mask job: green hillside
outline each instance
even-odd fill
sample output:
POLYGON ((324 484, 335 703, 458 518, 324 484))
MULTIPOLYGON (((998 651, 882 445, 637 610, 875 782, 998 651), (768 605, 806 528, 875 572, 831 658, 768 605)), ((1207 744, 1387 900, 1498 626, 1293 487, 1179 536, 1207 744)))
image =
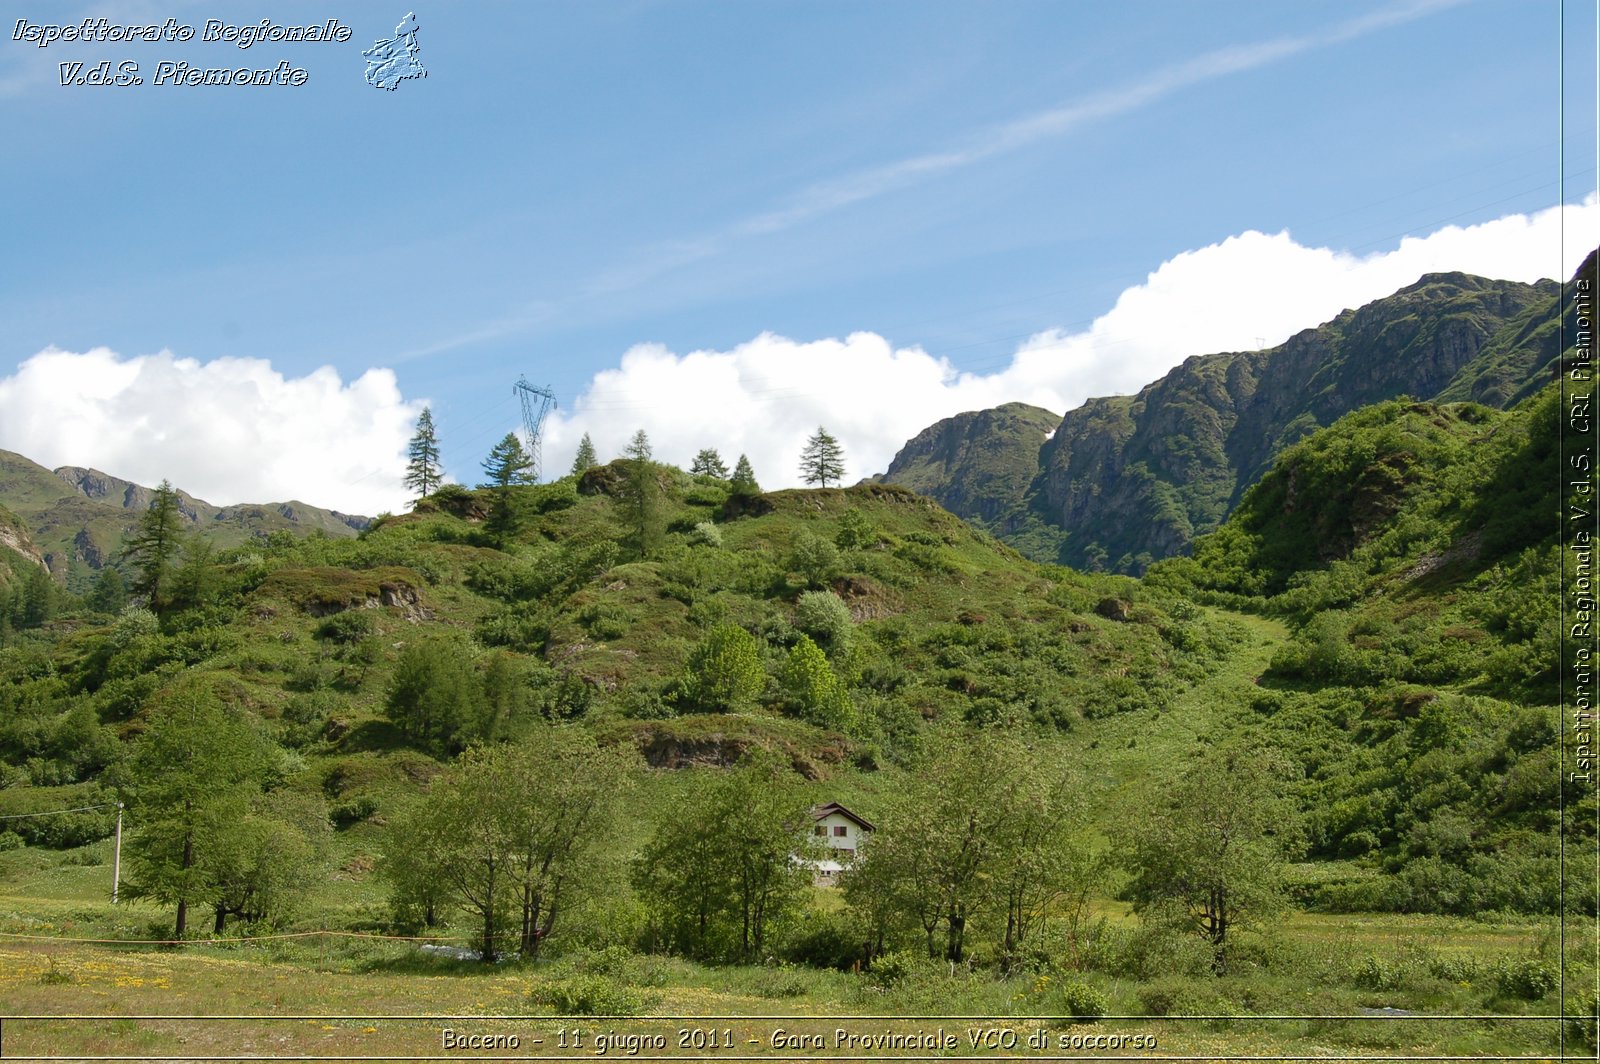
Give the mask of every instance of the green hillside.
POLYGON ((1026 491, 1038 468, 1038 453, 1061 420, 1058 414, 1022 403, 1010 403, 988 410, 968 412, 940 421, 909 441, 896 455, 885 473, 871 480, 900 485, 935 499, 946 509, 986 527, 993 525, 1026 491))
MULTIPOLYGON (((1176 1015, 1593 1010, 1558 984, 1586 985, 1594 969, 1551 943, 1553 920, 1591 929, 1596 899, 1573 880, 1562 891, 1553 636, 1553 390, 1503 412, 1475 404, 1377 403, 1291 444, 1220 529, 1139 579, 1038 564, 911 490, 889 485, 754 494, 637 458, 548 484, 470 491, 453 485, 348 539, 275 534, 218 551, 180 551, 154 612, 61 595, 39 565, 0 551, 7 588, 23 573, 56 597, 12 596, 0 624, 0 817, 0 933, 152 940, 199 933, 431 935, 522 958, 500 976, 535 1009, 560 1013, 771 1012, 771 996, 804 1013, 1176 1015), (795 858, 810 805, 831 800, 879 827, 841 888, 816 888, 795 858), (564 874, 479 903, 461 869, 504 869, 540 851, 564 874), (100 902, 116 799, 127 803, 126 903, 100 902), (1230 930, 1184 884, 1214 874, 1230 930), (560 844, 556 829, 583 816, 600 826, 560 844)), ((1332 1046, 1466 1053, 1551 1052, 1560 1029, 1468 1027, 1447 1035, 1305 1023, 1252 1035, 1251 1048, 1305 1056, 1332 1046)), ((288 1002, 374 976, 471 978, 465 966, 400 945, 350 940, 338 960, 242 939, 282 961, 288 1002)), ((29 945, 4 966, 75 1002, 94 978, 37 966, 29 945)), ((1571 791, 1566 843, 1592 849, 1593 794, 1571 791)), ((1162 1042, 1212 1054, 1244 1043, 1205 1041, 1171 1025, 1162 1042)), ((198 982, 177 997, 197 1013, 224 1005, 198 982)))
MULTIPOLYGON (((1216 529, 1286 447, 1364 406, 1401 397, 1447 402, 1470 401, 1498 409, 1517 404, 1542 388, 1557 352, 1560 287, 1550 280, 1530 285, 1453 273, 1427 275, 1411 286, 1296 335, 1274 349, 1193 356, 1132 396, 1094 398, 1064 416, 1041 447, 1037 421, 1025 421, 1009 408, 963 414, 930 427, 908 443, 882 478, 925 493, 1035 558, 1087 569, 1140 573, 1154 561, 1186 553, 1196 538, 1216 529)), ((1593 254, 1575 276, 1595 276, 1593 254)))
MULTIPOLYGON (((14 452, 0 450, 0 502, 24 522, 53 576, 73 591, 86 591, 102 568, 115 564, 123 542, 152 498, 152 489, 91 469, 64 467, 51 471, 14 452)), ((297 502, 218 507, 179 491, 180 509, 189 529, 200 532, 218 547, 235 546, 277 531, 350 538, 367 524, 368 518, 351 516, 297 502)))
MULTIPOLYGON (((1297 750, 1308 771, 1300 796, 1310 818, 1311 856, 1357 859, 1359 868, 1386 876, 1328 885, 1318 898, 1328 906, 1449 912, 1557 906, 1559 777, 1557 478, 1558 389, 1552 386, 1505 413, 1474 404, 1383 403, 1356 412, 1288 449, 1220 530, 1197 541, 1193 558, 1167 560, 1151 569, 1145 583, 1284 618, 1294 633, 1264 674, 1246 727, 1297 750)), ((1593 847, 1593 792, 1568 794, 1572 845, 1593 847)))

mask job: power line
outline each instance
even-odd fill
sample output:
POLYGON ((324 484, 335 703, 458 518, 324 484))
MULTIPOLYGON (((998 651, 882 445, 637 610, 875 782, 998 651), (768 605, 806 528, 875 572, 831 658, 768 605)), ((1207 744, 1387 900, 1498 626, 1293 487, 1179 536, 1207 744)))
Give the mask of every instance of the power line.
MULTIPOLYGON (((1354 251, 1415 234, 1467 216, 1484 209, 1512 201, 1525 195, 1555 187, 1558 183, 1548 181, 1454 214, 1380 237, 1348 249, 1354 251)), ((1027 339, 1044 334, 1093 324, 1100 316, 961 345, 922 351, 931 358, 943 358, 952 352, 1027 339)), ((767 392, 758 386, 765 383, 779 384, 774 378, 751 378, 750 383, 759 387, 742 389, 741 400, 754 403, 768 403, 829 394, 824 390, 781 385, 767 392)), ((586 413, 621 413, 662 409, 666 404, 628 400, 602 400, 583 402, 582 411, 586 413)), ((967 361, 963 371, 971 372, 1011 363, 1019 352, 1012 350, 986 357, 967 361)), ((1115 339, 1085 339, 1093 352, 1100 352, 1132 341, 1132 337, 1115 339)), ((1044 351, 1063 346, 1076 336, 1064 336, 1057 340, 1029 350, 1044 351)), ((1576 177, 1595 171, 1591 167, 1562 177, 1576 177)), ((1531 208, 1530 212, 1561 205, 1557 203, 1531 208)))
POLYGON ((4 815, 0 816, 0 820, 8 820, 50 816, 83 811, 90 811, 98 809, 118 808, 121 803, 103 803, 94 805, 64 809, 39 812, 4 815))

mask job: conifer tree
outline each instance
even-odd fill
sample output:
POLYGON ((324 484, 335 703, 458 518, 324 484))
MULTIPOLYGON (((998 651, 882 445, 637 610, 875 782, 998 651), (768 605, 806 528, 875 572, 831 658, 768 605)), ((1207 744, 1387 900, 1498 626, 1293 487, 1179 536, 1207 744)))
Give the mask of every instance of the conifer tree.
POLYGON ((138 528, 124 545, 123 557, 134 563, 136 573, 132 588, 135 593, 144 596, 153 612, 161 612, 167 602, 170 571, 181 545, 182 521, 176 492, 167 480, 163 480, 156 490, 149 507, 140 518, 138 528))
POLYGON ((732 475, 730 483, 733 494, 743 496, 752 496, 760 494, 761 490, 756 480, 750 461, 745 454, 740 454, 732 475))
POLYGON ((653 455, 653 449, 646 432, 642 428, 637 430, 624 451, 624 457, 632 461, 651 462, 653 455))
POLYGON ((589 434, 585 433, 581 440, 576 453, 571 470, 572 475, 579 475, 598 464, 596 451, 589 434))
POLYGON ((501 490, 513 485, 532 483, 532 459, 515 433, 508 433, 494 447, 481 465, 489 479, 491 486, 501 490))
POLYGON ((810 437, 801 455, 800 470, 805 483, 828 487, 830 482, 838 484, 844 476, 843 451, 837 440, 823 427, 819 426, 817 433, 810 437))
POLYGON ((717 450, 713 448, 705 448, 698 452, 691 465, 690 472, 697 475, 707 475, 727 480, 729 474, 726 466, 717 450))
POLYGON ((113 615, 120 613, 127 601, 127 590, 125 581, 120 571, 108 565, 101 569, 88 599, 89 607, 98 612, 113 615))
POLYGON ((213 696, 199 690, 181 690, 161 698, 132 753, 128 769, 137 827, 129 841, 130 895, 176 905, 175 938, 185 936, 190 905, 216 901, 217 884, 209 869, 215 852, 229 845, 233 826, 246 815, 252 795, 258 794, 267 763, 259 737, 235 715, 229 714, 213 696))
POLYGON ((517 533, 519 521, 511 491, 512 486, 532 483, 532 458, 523 447, 515 433, 508 433, 492 450, 481 466, 489 477, 493 497, 487 527, 502 545, 517 533))
POLYGON ((652 460, 652 448, 645 430, 639 429, 623 452, 626 462, 626 479, 622 487, 620 500, 630 529, 634 534, 640 559, 647 558, 658 545, 664 533, 662 488, 657 478, 657 466, 652 460))
POLYGON ((430 407, 425 407, 418 419, 416 430, 408 446, 408 465, 404 480, 405 485, 418 493, 418 499, 431 495, 443 483, 439 446, 430 407))

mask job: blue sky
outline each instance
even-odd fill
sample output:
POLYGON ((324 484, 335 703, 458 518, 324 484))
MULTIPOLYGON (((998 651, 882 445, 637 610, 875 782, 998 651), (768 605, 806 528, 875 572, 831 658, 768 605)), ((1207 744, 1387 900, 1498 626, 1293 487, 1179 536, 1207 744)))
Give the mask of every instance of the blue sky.
POLYGON ((1595 238, 1594 5, 1558 1, 1073 3, 1062 0, 769 0, 415 4, 425 78, 385 92, 364 84, 361 51, 392 32, 407 6, 340 3, 75 3, 7 2, 0 46, 0 199, 9 205, 0 260, 0 445, 49 464, 90 464, 147 482, 164 476, 214 502, 287 497, 363 512, 403 506, 398 456, 420 403, 432 403, 452 475, 470 483, 490 445, 517 422, 510 386, 519 374, 556 389, 563 414, 548 427, 547 466, 564 466, 582 430, 612 454, 638 426, 650 430, 660 457, 683 463, 701 445, 751 453, 764 484, 787 484, 807 428, 826 422, 843 437, 854 477, 882 470, 898 441, 957 409, 1018 398, 1063 410, 1091 394, 1134 389, 1196 350, 1270 343, 1437 269, 1468 269, 1526 280, 1563 273, 1595 238), (11 39, 14 22, 69 23, 102 14, 116 22, 320 23, 335 17, 354 31, 349 43, 59 43, 44 49, 11 39), (148 80, 161 59, 212 67, 298 65, 310 74, 303 87, 60 86, 57 62, 136 61, 148 80), (1523 224, 1559 203, 1563 138, 1566 210, 1523 224), (1172 336, 1176 315, 1216 319, 1172 336))

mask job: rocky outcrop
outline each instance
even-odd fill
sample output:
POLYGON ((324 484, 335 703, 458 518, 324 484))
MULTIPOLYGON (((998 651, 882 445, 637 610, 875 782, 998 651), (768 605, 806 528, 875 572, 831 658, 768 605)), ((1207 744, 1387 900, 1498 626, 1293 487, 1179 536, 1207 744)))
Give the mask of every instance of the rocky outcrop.
POLYGON ((1152 561, 1185 551, 1195 537, 1217 528, 1282 449, 1352 410, 1401 395, 1426 398, 1440 394, 1516 316, 1550 304, 1559 287, 1550 282, 1528 285, 1453 273, 1429 275, 1399 292, 1300 333, 1272 350, 1193 356, 1132 398, 1095 400, 1068 414, 1048 447, 1030 502, 1032 510, 1070 534, 1060 560, 1077 567, 1139 572, 1152 561))
POLYGON ((27 531, 14 516, 0 508, 0 547, 11 551, 32 563, 48 570, 46 557, 33 542, 27 531))
POLYGON ((1561 287, 1550 280, 1531 285, 1447 272, 1427 275, 1411 286, 1297 335, 1273 349, 1193 356, 1133 396, 1098 397, 1067 413, 1028 463, 1021 424, 1037 432, 1036 409, 1014 405, 942 420, 909 442, 883 477, 930 495, 961 516, 976 520, 1028 553, 1082 568, 1140 573, 1150 562, 1185 552, 1196 537, 1217 528, 1284 448, 1355 409, 1396 397, 1471 399, 1493 406, 1513 403, 1541 384, 1555 355, 1552 320, 1561 287))
POLYGON ((896 455, 886 472, 872 481, 903 486, 933 498, 951 512, 986 525, 994 524, 1020 501, 1039 469, 1039 451, 1061 419, 1048 410, 1015 402, 991 409, 962 413, 936 423, 914 437, 896 455))
POLYGON ((73 557, 77 560, 96 570, 103 568, 107 562, 104 553, 94 541, 88 528, 82 528, 73 539, 73 557))

